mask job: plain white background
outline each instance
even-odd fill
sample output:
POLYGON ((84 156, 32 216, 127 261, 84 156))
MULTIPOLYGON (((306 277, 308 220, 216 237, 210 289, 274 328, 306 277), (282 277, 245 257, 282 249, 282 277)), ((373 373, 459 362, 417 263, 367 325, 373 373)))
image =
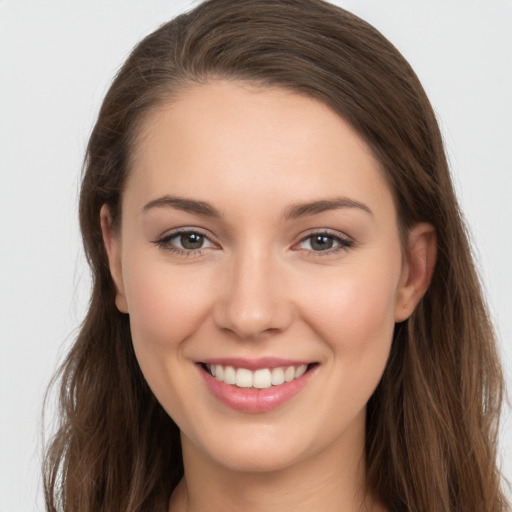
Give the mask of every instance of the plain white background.
MULTIPOLYGON (((88 272, 81 250, 77 221, 77 200, 81 163, 87 139, 102 99, 116 71, 136 42, 166 20, 197 3, 187 0, 90 0, 81 3, 62 0, 0 0, 0 507, 0 512, 27 512, 44 509, 40 481, 42 399, 47 384, 73 338, 86 308, 89 290, 88 272)), ((358 14, 381 30, 401 51, 419 75, 439 117, 458 193, 471 229, 477 259, 499 335, 509 387, 512 379, 512 271, 510 261, 512 238, 512 0, 338 0, 338 4, 358 14)), ((512 479, 512 415, 506 410, 500 453, 505 475, 512 479)), ((48 411, 50 422, 55 410, 48 411)))

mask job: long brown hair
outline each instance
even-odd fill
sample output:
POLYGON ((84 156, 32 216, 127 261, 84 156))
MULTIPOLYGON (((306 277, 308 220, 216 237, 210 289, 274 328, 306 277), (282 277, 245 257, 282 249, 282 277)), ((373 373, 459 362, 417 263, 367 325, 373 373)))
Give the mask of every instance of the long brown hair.
POLYGON ((430 104, 413 70, 392 44, 370 25, 348 12, 319 0, 209 0, 157 29, 138 44, 118 74, 106 96, 87 148, 80 200, 80 221, 86 255, 93 274, 93 290, 88 312, 75 343, 60 371, 60 426, 46 452, 44 475, 47 510, 129 512, 165 509, 170 494, 183 474, 178 428, 156 400, 142 376, 132 348, 128 317, 118 312, 114 304, 115 294, 100 230, 100 207, 108 204, 116 227, 120 221, 120 198, 130 166, 133 148, 143 117, 190 85, 220 78, 288 89, 324 102, 352 125, 380 160, 395 200, 402 234, 418 221, 430 222, 437 231, 438 255, 431 286, 410 319, 396 326, 390 358, 380 383, 367 407, 366 456, 368 490, 392 510, 451 512, 503 512, 508 505, 500 490, 500 474, 496 464, 497 429, 504 386, 493 333, 473 263, 463 220, 454 193, 439 128, 430 104))

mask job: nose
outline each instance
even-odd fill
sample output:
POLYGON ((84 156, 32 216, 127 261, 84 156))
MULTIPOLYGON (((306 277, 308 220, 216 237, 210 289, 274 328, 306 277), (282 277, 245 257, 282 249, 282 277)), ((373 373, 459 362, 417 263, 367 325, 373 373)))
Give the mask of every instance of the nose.
POLYGON ((236 334, 240 339, 253 340, 267 334, 284 331, 292 322, 293 312, 291 301, 287 299, 285 280, 283 276, 283 271, 276 259, 263 252, 258 253, 254 250, 234 258, 222 273, 222 280, 219 284, 218 298, 214 308, 214 319, 218 327, 236 334))

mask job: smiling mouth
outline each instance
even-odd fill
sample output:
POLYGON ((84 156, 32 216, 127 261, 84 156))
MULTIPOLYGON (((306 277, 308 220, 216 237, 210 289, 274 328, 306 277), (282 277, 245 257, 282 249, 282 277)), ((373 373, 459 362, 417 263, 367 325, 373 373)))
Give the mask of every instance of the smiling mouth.
POLYGON ((217 380, 231 386, 248 389, 266 389, 294 381, 302 376, 312 368, 318 363, 304 364, 296 366, 287 366, 272 368, 263 368, 252 371, 246 368, 237 368, 227 365, 201 363, 203 369, 217 380))

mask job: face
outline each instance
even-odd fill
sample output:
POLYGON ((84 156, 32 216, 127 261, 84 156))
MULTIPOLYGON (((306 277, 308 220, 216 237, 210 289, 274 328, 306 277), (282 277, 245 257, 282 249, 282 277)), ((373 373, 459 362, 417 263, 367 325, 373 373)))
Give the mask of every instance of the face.
POLYGON ((326 452, 343 454, 351 446, 363 447, 366 403, 379 382, 387 361, 395 322, 406 318, 421 291, 421 271, 402 254, 394 203, 379 166, 366 144, 340 117, 318 101, 278 89, 258 89, 236 82, 216 82, 192 87, 147 117, 136 148, 133 169, 123 195, 121 232, 112 233, 107 209, 102 210, 103 231, 112 272, 118 291, 117 308, 129 314, 135 352, 142 371, 156 397, 181 429, 183 442, 206 459, 232 469, 265 471, 287 467, 326 452))

